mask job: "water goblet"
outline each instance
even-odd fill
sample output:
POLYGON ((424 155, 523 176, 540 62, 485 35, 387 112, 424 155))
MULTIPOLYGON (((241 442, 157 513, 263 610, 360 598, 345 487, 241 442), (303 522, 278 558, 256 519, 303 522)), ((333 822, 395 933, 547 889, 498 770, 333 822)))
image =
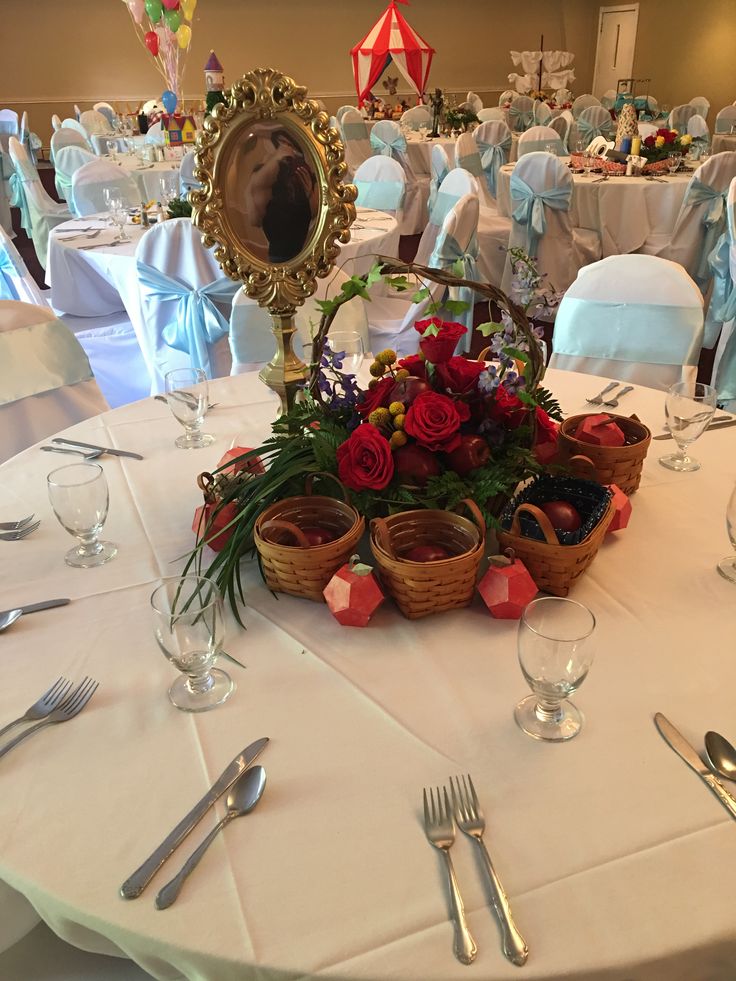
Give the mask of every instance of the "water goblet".
POLYGON ((132 241, 125 231, 125 227, 128 217, 126 210, 121 200, 117 200, 111 211, 110 215, 112 222, 117 229, 117 241, 122 242, 127 242, 132 241))
POLYGON ((552 155, 557 155, 556 147, 554 143, 547 143, 544 147, 545 152, 552 155))
POLYGON ((209 579, 194 575, 164 579, 151 596, 155 638, 162 652, 181 673, 168 690, 169 699, 175 707, 185 711, 198 712, 209 710, 223 703, 234 690, 234 683, 226 672, 213 667, 214 661, 222 650, 225 634, 222 598, 215 584, 209 579))
POLYGON ((193 449, 209 446, 215 441, 215 436, 201 432, 209 402, 207 377, 202 369, 181 368, 168 371, 165 376, 166 400, 173 415, 186 431, 174 441, 178 448, 193 449))
POLYGON ((668 427, 678 447, 678 452, 659 457, 659 463, 668 469, 687 472, 699 470, 700 463, 686 454, 687 447, 698 438, 708 426, 716 410, 717 393, 714 387, 699 382, 683 381, 672 385, 668 390, 665 402, 665 413, 668 427))
POLYGON ((97 539, 107 517, 109 506, 109 493, 104 471, 100 465, 88 463, 80 463, 61 467, 48 474, 47 483, 50 502, 60 524, 72 535, 79 539, 80 544, 65 554, 65 563, 76 568, 87 568, 99 566, 114 558, 118 550, 115 544, 97 539))
POLYGON ((587 141, 583 140, 577 140, 575 144, 575 152, 579 155, 583 155, 586 151, 588 146, 587 141))
POLYGON ((591 154, 585 153, 582 159, 582 163, 584 171, 585 177, 590 176, 590 174, 594 164, 594 158, 591 154))
MULTIPOLYGON (((726 522, 729 538, 734 549, 736 549, 736 485, 730 496, 726 509, 726 522)), ((719 573, 725 578, 736 584, 736 555, 730 555, 721 560, 717 566, 719 573)))
POLYGON ((334 331, 327 336, 333 356, 342 355, 335 366, 340 372, 356 375, 364 361, 364 347, 361 335, 356 331, 334 331))
POLYGON ((178 174, 175 174, 172 169, 172 172, 163 174, 159 180, 161 191, 161 203, 166 207, 170 204, 173 199, 177 196, 178 174))
POLYGON ((524 608, 518 630, 518 655, 522 673, 534 693, 520 701, 514 711, 515 720, 522 730, 534 738, 547 741, 565 741, 577 735, 582 726, 583 716, 569 698, 580 686, 587 675, 594 656, 592 637, 595 626, 595 618, 589 609, 576 601, 558 597, 547 596, 532 601, 524 608))
POLYGON ((681 154, 676 152, 668 153, 667 160, 667 164, 670 174, 675 174, 679 168, 681 161, 681 154))

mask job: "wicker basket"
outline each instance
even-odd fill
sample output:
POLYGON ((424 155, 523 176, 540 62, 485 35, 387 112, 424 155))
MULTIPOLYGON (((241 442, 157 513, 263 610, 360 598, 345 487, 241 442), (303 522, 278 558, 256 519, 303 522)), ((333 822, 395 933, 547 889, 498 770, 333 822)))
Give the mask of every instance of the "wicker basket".
MULTIPOLYGON (((600 171, 611 176, 625 176, 626 172, 626 164, 603 157, 599 157, 596 161, 594 167, 594 171, 600 171)), ((662 159, 662 160, 651 162, 644 165, 642 172, 645 175, 665 174, 669 172, 668 159, 662 159)), ((571 156, 571 164, 574 169, 579 170, 583 168, 583 155, 573 153, 571 156)))
POLYGON ((592 463, 595 473, 595 480, 606 485, 614 483, 627 495, 633 494, 639 486, 643 465, 651 440, 651 431, 635 417, 612 416, 624 434, 626 442, 622 447, 601 446, 579 440, 573 436, 586 414, 581 414, 566 419, 560 426, 558 442, 559 462, 570 464, 572 470, 583 476, 589 476, 584 466, 579 466, 581 457, 592 463))
POLYGON ((341 484, 345 500, 311 494, 314 473, 307 478, 304 496, 292 497, 276 502, 262 512, 257 519, 254 528, 254 541, 259 554, 264 579, 271 590, 302 597, 318 602, 324 602, 323 590, 334 574, 354 553, 365 528, 364 518, 349 503, 341 484), (302 527, 320 527, 338 536, 335 540, 323 545, 307 547, 301 531, 302 527))
POLYGON ((464 504, 468 507, 476 523, 451 511, 423 509, 394 514, 385 519, 376 517, 371 523, 371 548, 383 583, 405 617, 416 619, 435 613, 469 605, 474 594, 478 570, 484 552, 485 523, 481 513, 473 501, 465 500, 464 504), (441 546, 451 553, 451 558, 428 562, 415 562, 401 556, 412 547, 426 544, 441 546))

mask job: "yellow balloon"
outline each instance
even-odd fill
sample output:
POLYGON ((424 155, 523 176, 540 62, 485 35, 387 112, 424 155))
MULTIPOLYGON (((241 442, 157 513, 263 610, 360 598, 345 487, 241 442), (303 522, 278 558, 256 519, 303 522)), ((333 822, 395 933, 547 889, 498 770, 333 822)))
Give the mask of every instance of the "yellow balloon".
POLYGON ((195 9, 196 8, 197 0, 181 0, 180 5, 181 9, 185 15, 186 19, 191 20, 195 9))
POLYGON ((176 34, 176 38, 181 49, 187 49, 191 40, 191 28, 187 25, 183 24, 179 28, 178 32, 176 34))

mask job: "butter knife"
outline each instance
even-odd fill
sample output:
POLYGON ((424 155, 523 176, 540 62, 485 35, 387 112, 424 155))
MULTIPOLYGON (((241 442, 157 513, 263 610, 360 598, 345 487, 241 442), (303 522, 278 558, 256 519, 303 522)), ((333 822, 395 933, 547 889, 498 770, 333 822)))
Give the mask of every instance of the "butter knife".
MULTIPOLYGON (((728 428, 736 425, 736 419, 719 419, 707 426, 705 432, 728 428)), ((653 437, 656 440, 665 440, 674 438, 671 432, 664 434, 660 434, 653 437)))
MULTIPOLYGON (((15 607, 12 609, 20 609, 23 614, 27 614, 61 606, 68 605, 71 601, 67 598, 59 598, 40 602, 19 607, 15 607)), ((0 611, 0 617, 7 613, 12 611, 0 611)))
POLYGON ((146 860, 121 886, 120 893, 123 898, 132 899, 139 897, 158 870, 209 809, 235 782, 238 778, 258 757, 270 740, 267 736, 252 743, 236 756, 204 796, 180 822, 146 860))
POLYGON ((140 460, 144 459, 142 455, 133 452, 111 448, 103 447, 99 445, 76 441, 60 437, 51 439, 51 443, 68 445, 80 447, 92 450, 99 450, 106 454, 132 458, 140 460))
POLYGON ((717 797, 732 817, 736 820, 736 800, 726 790, 704 763, 691 745, 662 713, 656 713, 654 717, 655 724, 662 736, 669 745, 701 778, 717 797))

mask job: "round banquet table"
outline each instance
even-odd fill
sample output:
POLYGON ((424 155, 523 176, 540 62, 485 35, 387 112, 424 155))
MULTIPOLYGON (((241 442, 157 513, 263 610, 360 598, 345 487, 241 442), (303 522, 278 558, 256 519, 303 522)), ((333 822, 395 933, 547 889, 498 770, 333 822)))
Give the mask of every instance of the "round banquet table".
MULTIPOLYGON (((431 174, 431 158, 432 146, 441 145, 447 152, 451 165, 454 166, 455 160, 455 147, 456 139, 452 137, 441 137, 434 139, 424 139, 418 134, 407 134, 407 152, 409 160, 416 174, 431 174)), ((518 155, 518 148, 519 134, 512 132, 512 143, 509 155, 509 161, 515 162, 518 155)))
POLYGON ((712 153, 716 153, 724 151, 732 151, 736 150, 736 133, 731 133, 729 134, 714 134, 712 138, 712 143, 711 147, 712 153))
POLYGON ((152 200, 160 201, 162 197, 161 178, 166 175, 179 174, 181 160, 168 160, 152 162, 142 162, 136 155, 120 155, 115 162, 136 182, 142 199, 146 201, 152 200))
MULTIPOLYGON (((253 562, 244 568, 245 632, 230 617, 226 649, 248 667, 224 665, 238 683, 232 698, 217 710, 193 716, 172 708, 165 691, 176 675, 153 641, 149 596, 160 576, 176 573, 192 543, 191 516, 201 497, 194 480, 232 444, 258 446, 278 410, 273 395, 250 374, 212 382, 206 427, 218 440, 207 452, 182 452, 172 445, 179 430, 165 405, 150 399, 100 415, 67 431, 76 439, 142 452, 143 461, 102 457, 112 503, 103 536, 120 544, 118 558, 97 570, 70 570, 62 559, 71 542, 50 511, 45 484, 46 472, 69 460, 30 449, 1 466, 0 513, 7 520, 35 511, 42 526, 23 542, 1 543, 6 570, 0 586, 3 608, 57 596, 71 596, 71 605, 22 618, 3 637, 0 722, 18 717, 58 676, 97 678, 100 691, 73 724, 51 728, 24 742, 0 761, 0 880, 24 895, 60 936, 85 949, 127 954, 158 979, 233 981, 244 978, 462 979, 473 973, 454 959, 441 858, 425 840, 421 819, 422 787, 444 783, 450 774, 471 773, 489 825, 486 839, 531 953, 523 976, 532 979, 732 979, 736 953, 732 890, 736 875, 736 828, 721 804, 659 737, 652 716, 662 710, 698 749, 711 727, 734 739, 736 588, 718 575, 715 564, 729 549, 723 512, 736 476, 736 428, 705 433, 694 448, 703 469, 684 475, 663 469, 656 460, 673 442, 652 443, 628 529, 608 537, 572 594, 596 615, 597 654, 588 678, 574 698, 587 718, 581 735, 566 745, 535 742, 515 727, 512 708, 527 692, 515 655, 516 622, 492 620, 477 596, 470 607, 410 623, 387 601, 365 629, 340 627, 323 605, 268 592, 253 562), (262 735, 272 739, 260 759, 269 774, 265 796, 253 814, 222 832, 170 911, 156 912, 152 898, 216 821, 210 812, 135 902, 120 899, 118 887, 204 793, 234 756, 262 735)), ((479 953, 474 972, 482 979, 519 978, 518 970, 505 960, 471 843, 459 833, 452 855, 479 953)), ((546 379, 567 414, 586 410, 585 398, 605 386, 602 378, 550 371, 546 379)), ((663 393, 637 387, 621 408, 663 431, 663 393)))
MULTIPOLYGON (((573 193, 570 212, 572 226, 596 231, 600 234, 603 256, 632 253, 641 249, 652 236, 667 237, 673 230, 692 174, 684 173, 663 177, 663 182, 648 180, 644 177, 611 177, 605 181, 599 181, 600 175, 573 174, 573 193)), ((507 165, 499 169, 497 189, 498 214, 511 218, 512 206, 510 194, 510 182, 513 165, 507 165)))
MULTIPOLYGON (((73 316, 97 316, 125 310, 135 326, 140 321, 140 308, 135 270, 135 249, 146 230, 129 222, 125 227, 131 242, 114 244, 115 230, 110 227, 106 214, 74 219, 56 226, 49 237, 46 281, 52 291, 52 302, 55 309, 73 316), (100 228, 100 235, 89 236, 100 228)), ((339 264, 351 275, 368 273, 375 255, 398 256, 399 232, 396 220, 385 213, 364 208, 357 208, 358 217, 351 231, 351 241, 340 249, 339 264)))

